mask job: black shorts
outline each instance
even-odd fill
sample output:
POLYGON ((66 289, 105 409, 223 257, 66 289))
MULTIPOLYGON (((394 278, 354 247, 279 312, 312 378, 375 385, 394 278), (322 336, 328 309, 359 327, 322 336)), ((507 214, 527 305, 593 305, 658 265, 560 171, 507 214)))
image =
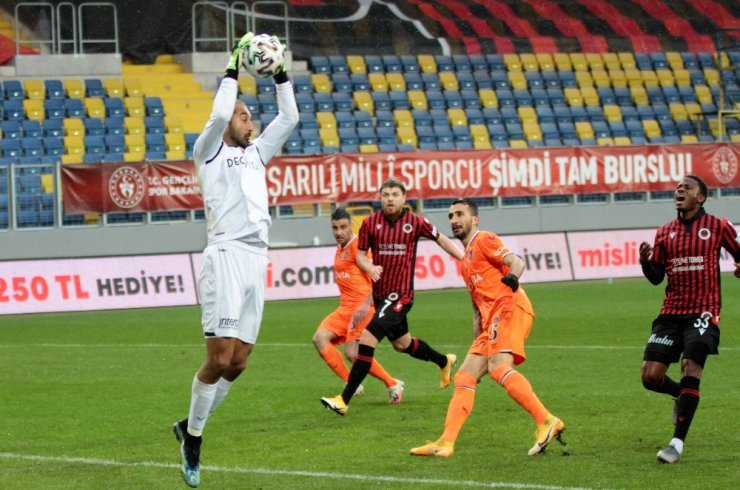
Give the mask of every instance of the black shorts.
POLYGON ((656 361, 668 364, 679 362, 682 353, 684 358, 693 360, 703 366, 708 354, 717 355, 720 341, 720 334, 719 327, 713 322, 710 313, 689 315, 660 315, 653 321, 651 335, 648 340, 643 357, 644 361, 656 361))
POLYGON ((392 341, 401 337, 409 332, 407 318, 407 314, 411 309, 414 301, 406 295, 402 296, 396 293, 391 293, 385 297, 375 300, 375 314, 366 329, 380 341, 385 337, 392 341))

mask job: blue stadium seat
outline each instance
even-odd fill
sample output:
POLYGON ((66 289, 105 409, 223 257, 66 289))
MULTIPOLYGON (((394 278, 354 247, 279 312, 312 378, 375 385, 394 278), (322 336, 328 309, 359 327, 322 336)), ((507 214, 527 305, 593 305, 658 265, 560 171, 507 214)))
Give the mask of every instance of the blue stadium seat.
POLYGON ((437 142, 419 141, 419 149, 423 151, 434 151, 438 150, 437 142))
POLYGON ((438 73, 422 73, 421 76, 424 83, 424 89, 427 91, 433 90, 437 91, 441 90, 441 83, 437 74, 438 73))
POLYGON ((375 126, 371 115, 367 111, 361 110, 355 110, 354 113, 355 122, 357 127, 366 127, 375 126))
POLYGON ((436 124, 432 127, 438 143, 441 142, 454 142, 454 135, 452 129, 449 124, 443 123, 445 124, 436 124))
POLYGON ((482 112, 487 124, 503 124, 503 119, 499 109, 493 108, 483 108, 481 112, 482 112))
POLYGON ((327 56, 319 55, 314 55, 309 58, 312 73, 331 73, 331 67, 327 56))
POLYGON ((546 71, 542 73, 542 78, 546 89, 547 88, 562 88, 561 81, 559 75, 557 71, 546 71))
POLYGON ((557 106, 567 106, 567 105, 563 90, 562 88, 551 87, 546 89, 551 106, 554 108, 557 106))
POLYGON ((308 92, 297 92, 295 95, 297 105, 299 112, 315 112, 316 108, 312 93, 308 92))
POLYGON ((125 138, 123 134, 109 134, 104 137, 105 143, 107 149, 107 153, 124 153, 126 150, 125 138))
POLYGON ((517 107, 526 106, 533 106, 533 99, 531 95, 527 89, 514 89, 512 92, 515 99, 517 107))
POLYGON ((42 143, 45 149, 46 155, 61 156, 64 152, 64 144, 62 136, 47 136, 42 139, 42 143))
MULTIPOLYGON (((107 117, 122 117, 126 116, 126 110, 123 103, 122 99, 119 97, 104 97, 104 104, 107 117)), ((150 115, 160 115, 163 113, 163 109, 159 114, 147 114, 150 115)), ((146 108, 146 101, 145 106, 146 108)), ((161 107, 161 101, 160 104, 161 107)))
POLYGON ((85 97, 105 97, 105 90, 101 80, 99 79, 84 79, 85 97))
POLYGON ((314 112, 305 111, 303 112, 299 112, 299 129, 307 129, 318 130, 318 123, 317 118, 314 112))
POLYGON ((464 108, 464 102, 461 94, 459 91, 449 90, 444 90, 443 94, 445 102, 447 108, 464 108))
POLYGON ((165 138, 163 134, 146 134, 145 137, 146 148, 147 152, 166 152, 166 145, 165 138))
POLYGON ((3 110, 5 119, 9 120, 13 120, 20 121, 26 118, 25 110, 21 99, 10 99, 4 101, 3 106, 3 110))
POLYGON ((335 92, 346 92, 351 93, 353 90, 353 85, 349 74, 345 72, 335 73, 332 76, 332 82, 335 92))
POLYGON ((500 89, 495 92, 498 97, 499 101, 499 107, 517 107, 517 100, 514 95, 512 91, 508 89, 500 89))
POLYGON ((463 102, 464 107, 467 109, 479 109, 481 106, 480 99, 476 90, 472 89, 464 89, 460 91, 463 102))
POLYGON ((511 84, 507 72, 503 69, 499 70, 495 70, 490 72, 490 76, 493 88, 498 89, 511 89, 511 84))
MULTIPOLYGON (((365 127, 363 128, 358 128, 357 133, 359 144, 378 144, 378 138, 374 128, 370 127, 365 127)), ((340 132, 340 142, 344 141, 340 132)))
POLYGON ((418 140, 420 145, 424 143, 437 143, 437 137, 434 130, 431 126, 422 126, 416 128, 416 132, 418 140))
POLYGON ((608 124, 612 137, 624 137, 628 136, 628 131, 627 131, 625 123, 621 121, 610 121, 608 124))
POLYGON ((316 111, 323 112, 333 112, 335 108, 331 93, 322 92, 318 92, 313 95, 314 102, 316 107, 316 111))
POLYGON ((474 90, 478 88, 477 83, 472 72, 466 71, 456 73, 459 85, 461 90, 468 89, 472 89, 474 90))
POLYGON ((328 61, 331 73, 348 73, 349 69, 346 58, 341 55, 330 55, 328 57, 328 61))
POLYGON ((599 98, 601 104, 616 104, 616 97, 611 87, 597 87, 597 91, 599 98))
POLYGON ((337 128, 355 128, 355 121, 354 114, 350 111, 336 111, 335 114, 335 118, 337 122, 337 128))
POLYGON ((124 117, 113 117, 111 118, 106 118, 105 122, 106 134, 109 135, 125 135, 124 117))
POLYGON ((452 60, 454 65, 454 71, 458 72, 468 72, 472 71, 472 65, 469 58, 466 54, 456 54, 452 56, 452 60))
POLYGON ((145 116, 144 119, 145 130, 147 134, 162 134, 166 133, 166 128, 164 122, 164 118, 160 116, 145 116))
POLYGON ((475 72, 476 71, 488 71, 489 67, 484 55, 480 54, 472 54, 468 56, 471 67, 471 70, 475 72))
POLYGON ((381 56, 381 60, 385 69, 387 73, 403 72, 404 70, 403 64, 398 56, 393 54, 387 54, 381 56))
POLYGON ((106 146, 104 136, 96 136, 84 136, 84 142, 86 153, 86 155, 92 154, 96 154, 101 160, 103 154, 106 153, 106 146))
POLYGON ((632 120, 632 119, 637 120, 640 118, 635 107, 631 106, 621 106, 620 108, 622 115, 623 121, 632 120))
POLYGON ((62 81, 57 79, 48 79, 44 81, 44 86, 45 90, 46 98, 65 98, 65 90, 62 81))
POLYGON ((571 106, 570 109, 572 120, 576 122, 589 122, 590 118, 585 108, 581 106, 571 106))
POLYGON ((339 111, 351 111, 354 107, 354 103, 350 92, 333 92, 331 96, 334 106, 334 110, 339 111))
POLYGON ((538 107, 539 106, 545 106, 550 107, 550 101, 546 89, 542 88, 534 88, 530 90, 530 92, 534 105, 538 107))
POLYGON ((157 161, 166 160, 166 152, 164 151, 159 151, 147 150, 145 153, 145 160, 150 161, 157 161))
POLYGON ((684 65, 685 69, 693 69, 699 67, 699 62, 697 57, 695 53, 691 52, 681 52, 680 55, 684 65))
POLYGON ((438 72, 455 71, 455 65, 451 56, 447 55, 436 55, 434 56, 437 67, 438 72))
POLYGON ((503 107, 499 110, 503 119, 504 123, 516 123, 520 122, 519 114, 516 107, 510 106, 503 107))
POLYGON ((23 86, 21 82, 17 80, 7 80, 3 82, 4 97, 7 99, 17 99, 21 100, 25 99, 25 92, 23 86))
POLYGON ((27 120, 7 120, 5 121, 0 121, 0 127, 2 130, 2 137, 5 139, 14 139, 23 137, 24 133, 22 123, 27 120))
MULTIPOLYGON (((44 154, 44 149, 40 138, 25 137, 20 139, 21 145, 23 151, 23 155, 26 156, 39 157, 44 154)), ((16 139, 11 141, 17 141, 16 139)))
POLYGON ((536 105, 535 109, 538 121, 541 123, 547 123, 551 122, 555 123, 556 119, 553 109, 548 105, 536 105))
POLYGON ((370 85, 369 80, 367 74, 361 73, 354 73, 350 75, 350 79, 352 83, 354 91, 370 91, 370 85))
POLYGON ((376 129, 378 140, 379 145, 396 145, 396 132, 394 127, 382 126, 376 129))
MULTIPOLYGON (((43 135, 43 131, 40 122, 36 120, 22 120, 21 124, 23 131, 23 136, 33 138, 41 138, 43 135)), ((3 133, 4 137, 7 137, 4 132, 3 133)))
POLYGON ((425 109, 413 109, 411 112, 415 127, 426 126, 432 126, 432 117, 429 111, 425 109))
MULTIPOLYGON (((144 96, 144 104, 147 117, 148 116, 164 116, 164 110, 162 102, 160 97, 152 96, 144 96)), ((112 116, 114 117, 124 115, 122 114, 110 114, 109 117, 112 116)))
POLYGON ((83 104, 82 100, 74 98, 64 99, 64 109, 67 117, 75 117, 82 118, 86 116, 86 110, 83 104))
POLYGON ((477 70, 473 72, 473 78, 477 88, 480 89, 489 89, 493 88, 493 82, 488 72, 486 71, 477 70))
POLYGON ((420 72, 420 69, 417 57, 413 55, 401 55, 400 60, 405 74, 418 73, 420 72))
POLYGON ((526 71, 524 75, 527 82, 528 89, 539 88, 545 88, 545 82, 541 74, 537 71, 526 71))
POLYGON ((543 138, 548 139, 560 138, 560 132, 555 122, 540 122, 540 128, 542 132, 543 138))
POLYGON ((22 147, 20 142, 21 138, 14 139, 0 139, 0 148, 3 157, 21 157, 23 153, 22 147))
POLYGON ((45 113, 47 119, 62 119, 66 117, 65 99, 45 99, 44 102, 45 113))
POLYGON ((564 141, 567 139, 572 139, 577 138, 577 134, 574 122, 568 121, 558 121, 557 124, 561 137, 564 141))
POLYGON ((485 124, 486 120, 482 112, 479 108, 466 108, 465 112, 468 124, 468 125, 481 124, 485 124))
POLYGON ((559 70, 558 75, 560 82, 560 86, 563 88, 572 88, 578 86, 578 82, 573 71, 565 70, 559 70))
POLYGON ((341 146, 343 147, 346 145, 359 145, 359 139, 357 131, 353 128, 341 128, 338 130, 341 146))
POLYGON ((636 107, 637 114, 640 120, 651 119, 655 119, 656 117, 652 106, 648 105, 641 105, 636 107))
POLYGON ((592 122, 605 122, 604 112, 602 106, 589 106, 585 107, 587 115, 592 122))
POLYGON ((490 71, 505 69, 505 63, 501 54, 489 54, 485 55, 490 71))
POLYGON ((302 139, 298 130, 293 130, 286 140, 284 145, 287 153, 293 155, 302 153, 303 147, 302 139))
POLYGON ((369 73, 382 73, 385 71, 381 56, 377 55, 365 55, 364 58, 368 74, 369 73))
POLYGON ((472 139, 469 127, 465 125, 453 125, 452 128, 453 135, 455 143, 466 142, 472 142, 472 139))
POLYGON ((394 143, 382 143, 378 145, 379 147, 379 151, 382 152, 394 152, 398 151, 397 145, 394 143))
POLYGON ((292 76, 293 84, 295 88, 296 92, 302 92, 313 93, 313 87, 311 78, 309 74, 296 74, 292 76))
POLYGON ((407 90, 424 90, 424 84, 423 80, 421 76, 418 72, 410 72, 403 75, 407 88, 407 90))
POLYGON ((395 127, 395 120, 392 110, 382 109, 376 111, 375 113, 376 127, 395 127))
POLYGON ((278 113, 278 108, 276 98, 273 93, 261 93, 263 94, 258 94, 257 98, 259 103, 259 108, 258 113, 278 113))

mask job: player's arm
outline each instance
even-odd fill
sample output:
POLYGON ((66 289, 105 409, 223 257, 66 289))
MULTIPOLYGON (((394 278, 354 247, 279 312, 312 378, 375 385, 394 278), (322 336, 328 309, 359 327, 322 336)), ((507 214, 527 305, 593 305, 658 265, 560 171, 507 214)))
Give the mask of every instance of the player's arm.
POLYGON ((262 132, 260 136, 256 139, 255 144, 261 159, 265 164, 271 160, 274 155, 278 153, 289 136, 298 123, 299 119, 299 115, 292 84, 288 77, 284 64, 280 71, 273 76, 276 87, 276 95, 279 112, 273 120, 262 132))
POLYGON ((356 262, 359 268, 366 273, 369 274, 373 282, 377 282, 380 278, 383 269, 382 266, 373 264, 372 260, 368 255, 368 251, 366 250, 358 249, 356 258, 356 262))
POLYGON ((732 223, 728 220, 723 220, 722 225, 722 237, 721 246, 733 257, 735 266, 734 275, 736 278, 740 278, 740 244, 737 239, 737 233, 732 223))
POLYGON ((474 301, 473 303, 474 314, 473 318, 472 333, 473 339, 477 338, 482 332, 482 317, 480 311, 474 301))
POLYGON ((464 255, 463 251, 458 248, 455 243, 446 236, 440 233, 437 242, 441 248, 447 252, 450 255, 458 260, 462 260, 464 255))
POLYGON ((504 276, 500 281, 511 288, 513 292, 516 292, 519 287, 519 279, 523 273, 526 265, 523 259, 513 252, 510 252, 504 256, 502 261, 509 269, 509 273, 504 276))
POLYGON ((196 140, 193 150, 194 157, 198 162, 203 162, 215 156, 222 144, 223 134, 233 114, 238 92, 238 76, 239 52, 250 43, 253 36, 251 32, 244 35, 233 49, 230 55, 225 74, 220 84, 213 102, 212 111, 204 129, 196 140))
POLYGON ((640 258, 640 262, 644 276, 654 285, 660 284, 665 276, 665 267, 652 261, 653 249, 649 242, 645 241, 641 243, 639 250, 640 258))
POLYGON ((360 324, 367 315, 373 302, 372 299, 372 293, 369 293, 366 298, 362 305, 353 313, 352 322, 353 327, 360 324))

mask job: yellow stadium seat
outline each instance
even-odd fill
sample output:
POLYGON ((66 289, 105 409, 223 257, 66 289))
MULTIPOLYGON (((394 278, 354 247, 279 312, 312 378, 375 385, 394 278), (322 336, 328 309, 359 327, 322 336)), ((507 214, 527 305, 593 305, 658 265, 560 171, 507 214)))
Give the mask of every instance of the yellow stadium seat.
POLYGON ((459 91, 459 83, 455 73, 448 71, 444 72, 439 72, 439 80, 443 90, 459 91))
POLYGON ((128 134, 124 135, 125 141, 126 152, 133 153, 145 153, 146 149, 145 140, 144 134, 128 134))
POLYGON ((718 70, 711 68, 703 68, 703 72, 708 85, 713 86, 718 85, 719 79, 719 74, 718 70))
POLYGON ((402 127, 398 127, 396 131, 399 144, 408 144, 418 148, 418 142, 414 127, 412 126, 404 126, 402 127))
POLYGON ((674 72, 677 70, 681 70, 685 68, 684 65, 683 60, 679 52, 672 51, 668 51, 666 54, 666 59, 670 67, 674 72))
POLYGON ((85 92, 84 85, 82 81, 78 79, 67 79, 63 82, 66 95, 69 98, 74 98, 81 99, 85 97, 85 92))
POLYGON ((130 116, 145 116, 146 114, 143 97, 124 97, 124 106, 126 110, 126 114, 130 116))
POLYGON ((379 152, 379 148, 377 144, 361 144, 360 143, 359 148, 360 153, 377 153, 379 152))
POLYGON ((612 52, 601 53, 601 55, 605 66, 608 71, 617 70, 622 70, 622 65, 617 54, 612 52))
POLYGON ((579 88, 588 87, 593 87, 593 80, 590 71, 575 71, 575 77, 578 84, 579 88))
POLYGON ((449 123, 453 126, 467 126, 467 118, 464 109, 460 108, 447 108, 447 114, 449 123))
POLYGON ((641 71, 634 68, 626 68, 624 72, 627 84, 627 85, 631 87, 636 86, 643 86, 643 80, 641 71))
POLYGON ((116 97, 123 98, 125 95, 125 91, 122 79, 118 78, 109 78, 102 80, 103 86, 108 97, 116 97))
POLYGON ((531 53, 520 53, 519 56, 522 67, 525 71, 539 71, 539 66, 535 54, 531 53))
POLYGON ((669 105, 669 110, 674 120, 677 121, 688 120, 688 114, 686 108, 683 103, 677 102, 670 102, 669 105))
POLYGON ((324 73, 320 73, 311 75, 312 83, 315 92, 332 93, 332 85, 328 75, 324 73))
POLYGON ((605 120, 608 122, 613 122, 622 121, 623 119, 622 113, 619 105, 613 104, 604 104, 603 108, 605 120))
POLYGON ((164 118, 164 122, 165 128, 167 133, 173 134, 178 133, 184 133, 184 128, 182 119, 176 115, 166 115, 164 118))
POLYGON ((165 156, 166 160, 185 160, 186 158, 186 151, 184 150, 168 150, 165 152, 165 156))
POLYGON ((495 92, 493 89, 483 88, 479 88, 478 92, 482 108, 499 108, 499 103, 495 92))
POLYGON ((517 139, 513 139, 508 142, 511 149, 524 149, 528 148, 528 144, 527 144, 526 140, 517 139))
POLYGON ((45 89, 44 85, 42 81, 37 79, 27 79, 23 81, 23 86, 25 93, 25 97, 28 99, 38 99, 43 100, 45 97, 45 89))
POLYGON ((412 109, 420 109, 424 110, 428 109, 428 102, 424 90, 410 90, 408 94, 409 101, 412 109))
POLYGON ((605 65, 603 59, 600 53, 586 53, 585 56, 587 62, 589 66, 590 70, 605 70, 605 65))
POLYGON ((348 55, 346 58, 350 73, 355 74, 362 74, 367 73, 367 67, 364 60, 364 57, 360 55, 348 55))
POLYGON ((582 87, 581 92, 583 99, 584 104, 589 107, 600 106, 600 101, 598 93, 595 87, 582 87))
POLYGON ((388 92, 388 83, 384 73, 375 72, 368 74, 368 80, 372 91, 377 91, 388 92))
POLYGON ((338 133, 336 127, 327 127, 319 129, 319 134, 322 146, 333 147, 340 147, 340 141, 338 133))
POLYGON ((711 91, 709 87, 705 85, 695 85, 694 89, 695 95, 696 93, 697 100, 700 104, 704 104, 713 103, 713 97, 711 91))
POLYGON ((643 81, 644 87, 655 87, 659 86, 660 82, 655 71, 651 70, 641 70, 641 74, 643 81))
POLYGON ((126 95, 130 97, 140 96, 144 96, 140 80, 137 78, 124 78, 123 82, 126 95))
POLYGON ((66 136, 63 138, 64 146, 64 150, 65 154, 74 155, 85 155, 84 137, 80 135, 81 136, 66 136))
MULTIPOLYGON (((626 87, 628 84, 628 82, 625 71, 621 69, 614 69, 608 71, 608 76, 612 86, 616 88, 617 87, 626 87)), ((642 83, 641 78, 638 73, 637 79, 639 80, 639 84, 641 87, 642 83)))
POLYGON ((106 113, 104 105, 102 98, 94 97, 86 97, 84 100, 84 104, 88 117, 96 117, 102 119, 106 117, 106 113))
POLYGON ((730 141, 734 143, 740 143, 740 133, 736 133, 738 134, 732 134, 730 137, 730 141))
POLYGON ((374 103, 372 98, 369 92, 365 91, 354 91, 353 94, 353 99, 356 109, 361 110, 368 112, 371 116, 374 115, 374 103))
POLYGON ((701 107, 698 103, 692 102, 688 102, 684 104, 688 119, 693 120, 697 120, 701 118, 703 112, 701 107))
POLYGON ((555 63, 553 57, 550 53, 538 53, 534 56, 536 56, 536 60, 540 70, 544 72, 545 71, 554 71, 555 67, 555 63))
POLYGON ((635 105, 649 105, 649 98, 647 92, 645 88, 641 86, 631 87, 630 90, 632 99, 635 105))
POLYGON ((165 136, 166 151, 186 151, 186 144, 185 139, 183 133, 166 133, 165 136))
POLYGON ((21 102, 25 111, 27 119, 36 120, 40 122, 45 119, 45 110, 44 105, 42 99, 25 99, 21 102))
POLYGON ((554 54, 553 57, 556 66, 558 70, 565 71, 571 71, 573 66, 569 54, 560 52, 554 54))
POLYGON ((657 69, 656 72, 660 86, 663 87, 670 86, 674 86, 675 82, 673 74, 671 70, 667 69, 657 69))
POLYGON ((526 89, 528 85, 524 72, 518 71, 508 71, 508 77, 513 89, 526 89))
POLYGON ((682 136, 681 134, 681 142, 684 143, 698 143, 698 138, 697 136, 692 134, 692 135, 683 134, 682 136))
POLYGON ((141 135, 145 134, 145 129, 144 118, 141 116, 125 116, 124 119, 124 126, 126 130, 126 135, 141 135))
POLYGON ((386 79, 388 83, 389 90, 396 91, 406 91, 407 88, 405 80, 402 74, 396 72, 386 73, 386 79))
POLYGON ((143 151, 139 151, 135 152, 124 152, 124 161, 127 162, 141 162, 145 160, 145 152, 143 151))
POLYGON ((513 71, 522 71, 522 64, 518 54, 514 53, 508 53, 503 55, 503 60, 507 70, 510 72, 513 71))
POLYGON ((594 70, 591 75, 592 75, 593 82, 596 87, 610 87, 612 84, 609 73, 604 70, 594 70))
POLYGON ((569 54, 572 65, 574 71, 586 71, 589 69, 588 62, 586 58, 584 53, 580 52, 575 52, 569 54))
POLYGON ((673 71, 675 82, 677 86, 690 86, 692 85, 689 72, 687 69, 677 69, 673 71))
POLYGON ((620 52, 617 54, 621 64, 621 65, 624 70, 631 69, 636 69, 637 65, 636 61, 632 52, 620 52))
POLYGON ((434 56, 426 54, 420 54, 416 57, 418 62, 422 73, 437 73, 437 68, 436 61, 434 56))
POLYGON ((599 137, 601 138, 597 138, 597 145, 600 146, 614 146, 614 142, 613 138, 609 137, 599 137))
POLYGON ((395 122, 397 127, 414 127, 414 122, 413 117, 411 111, 404 109, 395 109, 393 112, 395 122))
POLYGON ((61 155, 61 164, 82 164, 84 159, 83 154, 79 153, 74 154, 65 154, 61 155))
POLYGON ((629 146, 632 144, 631 139, 629 136, 616 136, 618 137, 614 137, 614 142, 615 146, 629 146))
POLYGON ((80 118, 65 118, 62 123, 64 128, 65 136, 77 136, 81 137, 85 135, 85 130, 83 120, 80 118))
POLYGON ((564 89, 564 93, 566 100, 571 107, 576 106, 583 106, 584 102, 581 93, 579 89, 574 87, 568 87, 564 89))
POLYGON ((661 136, 661 130, 659 125, 657 121, 653 119, 647 119, 642 121, 643 128, 645 133, 648 138, 653 138, 661 136))
POLYGON ((42 174, 40 175, 42 189, 44 193, 54 193, 54 174, 42 174))
POLYGON ((576 132, 580 139, 590 139, 594 138, 594 132, 591 123, 587 121, 579 121, 575 123, 576 132))
POLYGON ((477 150, 492 149, 492 146, 490 140, 474 140, 473 143, 473 148, 477 150))
POLYGON ((203 129, 206 122, 208 118, 208 114, 201 115, 197 114, 192 114, 186 113, 181 115, 182 122, 183 128, 183 132, 190 133, 200 133, 203 129))
POLYGON ((543 137, 541 129, 538 123, 523 123, 522 128, 526 138, 529 141, 542 141, 543 137))
POLYGON ((175 58, 173 54, 160 54, 156 56, 155 61, 154 63, 158 65, 161 64, 175 64, 176 62, 175 58))
POLYGON ((321 129, 333 129, 336 131, 337 127, 337 123, 336 118, 334 112, 325 112, 321 111, 316 113, 316 116, 318 124, 321 129))
POLYGON ((534 108, 530 106, 520 106, 517 110, 521 124, 534 123, 538 121, 536 112, 534 108))
POLYGON ((488 130, 486 125, 482 124, 472 124, 470 127, 470 131, 473 142, 480 142, 484 141, 490 143, 490 138, 488 130))
POLYGON ((256 80, 253 76, 240 76, 238 82, 239 90, 241 94, 253 95, 257 95, 256 80))

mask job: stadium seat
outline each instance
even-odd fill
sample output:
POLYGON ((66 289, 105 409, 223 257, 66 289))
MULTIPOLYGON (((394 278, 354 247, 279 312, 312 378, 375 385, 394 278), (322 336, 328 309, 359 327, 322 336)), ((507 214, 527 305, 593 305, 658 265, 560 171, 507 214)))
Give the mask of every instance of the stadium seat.
POLYGON ((41 138, 43 135, 43 131, 40 122, 37 120, 29 120, 31 119, 21 121, 21 125, 24 137, 31 138, 41 138))
POLYGON ((85 97, 105 97, 105 90, 102 83, 101 79, 85 79, 84 82, 85 93, 85 97))

